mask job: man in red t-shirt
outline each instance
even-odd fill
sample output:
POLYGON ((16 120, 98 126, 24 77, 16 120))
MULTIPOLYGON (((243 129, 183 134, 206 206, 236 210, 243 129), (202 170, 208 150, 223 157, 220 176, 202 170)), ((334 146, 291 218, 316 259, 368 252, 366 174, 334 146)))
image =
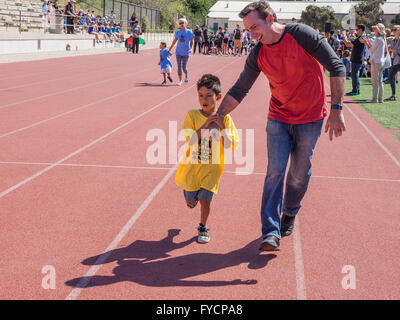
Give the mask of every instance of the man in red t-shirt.
POLYGON ((224 98, 214 118, 216 122, 236 108, 248 92, 261 72, 265 74, 269 81, 271 96, 267 126, 268 167, 262 196, 261 213, 263 239, 259 249, 263 251, 278 251, 281 237, 292 234, 295 218, 301 206, 301 202, 307 190, 311 174, 311 160, 316 143, 321 133, 324 119, 328 115, 323 66, 330 72, 331 108, 325 127, 325 132, 329 132, 330 139, 341 136, 345 128, 342 106, 345 87, 346 70, 343 64, 329 45, 318 32, 306 25, 294 23, 285 25, 277 23, 276 16, 267 2, 259 1, 248 5, 239 13, 245 27, 258 42, 247 58, 244 69, 237 81, 224 98), (283 188, 286 168, 290 156, 290 166, 287 177, 285 194, 283 198, 283 188))

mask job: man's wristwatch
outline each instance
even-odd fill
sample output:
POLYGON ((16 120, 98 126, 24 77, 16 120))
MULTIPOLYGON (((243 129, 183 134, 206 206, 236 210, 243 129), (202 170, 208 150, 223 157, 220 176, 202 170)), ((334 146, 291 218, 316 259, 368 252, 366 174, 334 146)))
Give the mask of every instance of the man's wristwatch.
POLYGON ((338 104, 334 104, 331 106, 331 110, 342 110, 342 106, 338 104))

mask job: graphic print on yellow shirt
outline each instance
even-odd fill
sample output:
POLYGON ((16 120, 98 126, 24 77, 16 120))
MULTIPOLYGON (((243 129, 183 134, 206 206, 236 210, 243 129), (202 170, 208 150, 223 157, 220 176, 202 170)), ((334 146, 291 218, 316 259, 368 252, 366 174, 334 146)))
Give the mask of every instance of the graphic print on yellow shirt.
MULTIPOLYGON (((209 139, 209 134, 213 130, 202 130, 202 134, 199 146, 196 142, 193 146, 189 146, 189 142, 193 134, 204 124, 207 119, 199 110, 190 110, 185 119, 183 127, 186 140, 186 151, 180 163, 175 177, 175 181, 178 186, 187 191, 196 191, 202 188, 217 194, 219 181, 221 175, 224 168, 224 151, 223 140, 220 136, 219 142, 213 139, 212 143, 209 139)), ((231 148, 235 150, 239 139, 237 130, 230 115, 224 117, 225 130, 226 134, 230 139, 232 143, 231 148)))

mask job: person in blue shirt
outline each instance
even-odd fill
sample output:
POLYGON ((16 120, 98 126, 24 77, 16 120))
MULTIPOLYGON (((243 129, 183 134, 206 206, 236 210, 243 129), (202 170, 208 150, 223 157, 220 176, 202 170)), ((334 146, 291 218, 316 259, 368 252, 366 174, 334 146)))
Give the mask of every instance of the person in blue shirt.
POLYGON ((115 37, 109 24, 107 22, 106 26, 105 31, 110 40, 110 42, 113 42, 115 39, 115 37))
POLYGON ((182 85, 182 68, 185 75, 185 83, 188 83, 189 79, 188 75, 187 66, 188 60, 194 44, 194 38, 195 36, 191 30, 187 28, 187 20, 184 18, 180 18, 177 22, 180 28, 176 31, 174 39, 169 50, 170 54, 177 41, 178 42, 175 54, 176 54, 176 58, 178 67, 178 74, 179 80, 178 85, 182 85))
POLYGON ((101 24, 103 23, 99 23, 98 30, 98 34, 103 36, 105 41, 108 41, 109 39, 108 35, 107 35, 105 27, 101 24))
POLYGON ((166 49, 167 45, 165 42, 161 42, 160 45, 160 60, 158 64, 159 64, 161 68, 161 72, 163 75, 164 80, 161 85, 166 85, 167 83, 166 81, 167 77, 170 82, 174 82, 173 81, 170 75, 171 74, 172 64, 170 60, 170 55, 171 55, 167 48, 166 49))

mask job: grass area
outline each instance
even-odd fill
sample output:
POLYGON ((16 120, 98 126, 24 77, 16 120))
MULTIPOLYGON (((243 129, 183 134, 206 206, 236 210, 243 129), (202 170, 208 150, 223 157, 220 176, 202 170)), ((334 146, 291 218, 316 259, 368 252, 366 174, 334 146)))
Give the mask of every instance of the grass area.
MULTIPOLYGON (((396 129, 400 130, 400 101, 391 101, 380 103, 369 103, 365 102, 372 99, 372 86, 370 78, 360 78, 360 95, 351 97, 355 102, 360 105, 377 121, 385 128, 390 129, 396 129)), ((384 98, 391 96, 391 88, 389 84, 384 84, 384 98)), ((346 80, 346 93, 352 90, 352 80, 346 80)), ((400 142, 400 134, 394 134, 394 135, 400 142)), ((397 91, 400 90, 399 85, 397 85, 397 91)))

